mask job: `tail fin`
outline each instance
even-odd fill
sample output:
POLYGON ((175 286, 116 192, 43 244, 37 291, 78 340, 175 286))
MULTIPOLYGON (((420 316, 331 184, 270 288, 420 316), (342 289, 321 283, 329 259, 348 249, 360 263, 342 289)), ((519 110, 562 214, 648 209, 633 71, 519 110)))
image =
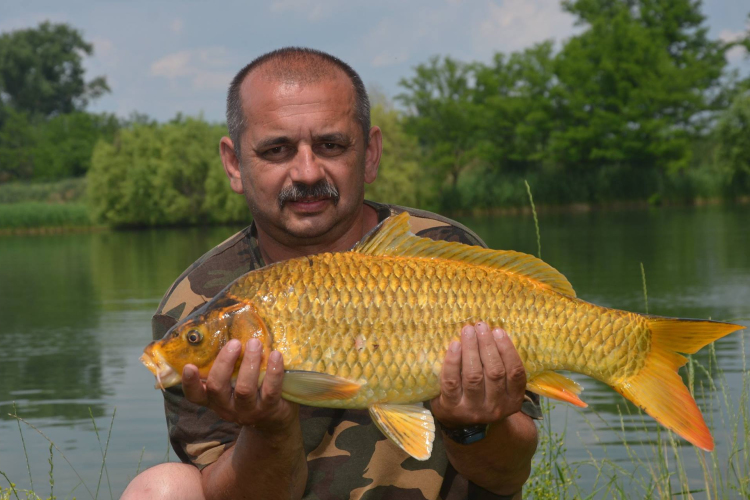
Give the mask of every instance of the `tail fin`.
POLYGON ((613 388, 644 410, 661 424, 675 432, 694 445, 707 451, 713 450, 714 445, 713 439, 694 400, 676 370, 687 362, 687 358, 674 351, 694 353, 707 344, 744 327, 739 325, 703 320, 686 320, 647 316, 652 336, 652 346, 643 368, 636 374, 613 388))

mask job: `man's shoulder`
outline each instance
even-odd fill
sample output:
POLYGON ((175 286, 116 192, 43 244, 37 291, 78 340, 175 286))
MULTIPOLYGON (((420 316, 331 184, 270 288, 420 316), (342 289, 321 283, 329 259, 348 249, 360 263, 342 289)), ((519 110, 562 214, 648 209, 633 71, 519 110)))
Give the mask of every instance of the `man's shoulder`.
POLYGON ((257 248, 251 243, 250 226, 236 233, 201 256, 179 276, 165 294, 152 320, 154 338, 160 338, 171 326, 210 299, 235 279, 256 266, 258 261, 257 248))
POLYGON ((424 210, 408 207, 367 201, 367 203, 374 208, 380 213, 385 209, 389 210, 394 215, 405 211, 410 214, 410 226, 411 230, 415 235, 436 240, 453 241, 471 245, 486 247, 486 245, 480 237, 470 229, 456 221, 438 214, 424 210))

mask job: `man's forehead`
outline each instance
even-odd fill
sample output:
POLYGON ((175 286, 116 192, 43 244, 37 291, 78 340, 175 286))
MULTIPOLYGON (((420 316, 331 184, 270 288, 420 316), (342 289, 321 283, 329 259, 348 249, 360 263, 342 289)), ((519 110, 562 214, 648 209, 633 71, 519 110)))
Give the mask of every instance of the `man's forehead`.
POLYGON ((241 86, 241 92, 246 123, 252 128, 255 124, 264 127, 276 125, 284 127, 280 120, 312 113, 328 113, 331 119, 349 118, 355 121, 355 95, 350 81, 343 72, 341 75, 334 74, 327 78, 312 82, 267 79, 262 75, 249 74, 241 86))
POLYGON ((316 89, 323 98, 330 99, 339 99, 344 98, 354 105, 355 99, 353 84, 346 74, 338 68, 326 63, 325 66, 332 66, 327 70, 323 71, 296 64, 285 69, 280 69, 276 66, 269 63, 257 68, 248 75, 241 84, 240 91, 245 115, 252 108, 283 99, 292 97, 304 90, 316 89))

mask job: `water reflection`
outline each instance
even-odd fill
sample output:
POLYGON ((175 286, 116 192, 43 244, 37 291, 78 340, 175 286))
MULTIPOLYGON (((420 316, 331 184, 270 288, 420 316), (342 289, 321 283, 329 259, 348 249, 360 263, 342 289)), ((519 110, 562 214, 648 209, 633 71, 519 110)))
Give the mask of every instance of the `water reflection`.
MULTIPOLYGON (((146 447, 142 467, 163 461, 167 455, 166 432, 160 394, 152 389, 153 377, 136 361, 143 347, 150 339, 150 317, 162 295, 179 274, 200 255, 235 232, 233 228, 137 231, 25 237, 0 237, 0 459, 4 473, 22 485, 26 475, 25 462, 6 459, 19 457, 20 441, 15 423, 7 420, 12 401, 18 401, 19 413, 44 429, 60 445, 69 450, 80 473, 95 484, 99 473, 100 453, 88 414, 90 407, 100 429, 107 427, 114 407, 118 409, 107 463, 115 494, 120 493, 136 470, 142 447, 146 447)), ((714 207, 694 210, 675 209, 540 215, 543 259, 568 276, 581 298, 602 305, 640 312, 645 312, 640 263, 646 268, 650 313, 668 316, 724 319, 750 316, 750 251, 750 211, 747 207, 729 208, 714 207)), ((571 376, 585 387, 581 398, 591 406, 580 411, 559 403, 553 412, 553 429, 567 433, 567 455, 569 462, 607 455, 614 461, 628 460, 621 439, 624 427, 628 441, 647 453, 659 427, 604 384, 575 374, 571 376)), ((702 367, 713 365, 707 349, 693 356, 698 403, 709 421, 725 419, 723 389, 731 402, 742 387, 743 354, 750 346, 748 331, 716 342, 716 355, 726 376, 713 391, 702 367)), ((493 247, 537 253, 536 236, 532 216, 462 218, 493 247)), ((34 476, 46 476, 43 467, 48 456, 48 444, 36 436, 27 436, 34 476)), ((72 489, 78 481, 71 473, 56 467, 56 482, 62 491, 72 489)), ((726 449, 727 436, 715 431, 719 455, 726 449)), ((584 489, 592 478, 584 476, 579 482, 584 489)))
POLYGON ((0 239, 0 319, 0 381, 0 419, 7 419, 11 401, 17 400, 19 411, 32 418, 52 417, 63 420, 87 419, 89 406, 95 416, 103 414, 101 377, 100 340, 95 333, 98 318, 97 295, 92 283, 90 270, 91 250, 89 234, 43 237, 17 237, 0 239))

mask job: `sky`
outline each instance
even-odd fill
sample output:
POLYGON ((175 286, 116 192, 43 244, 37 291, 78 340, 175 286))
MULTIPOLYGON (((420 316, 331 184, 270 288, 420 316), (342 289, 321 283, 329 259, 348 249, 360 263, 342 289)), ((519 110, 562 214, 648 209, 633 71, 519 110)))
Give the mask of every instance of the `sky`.
MULTIPOLYGON (((87 79, 104 74, 113 92, 96 101, 89 110, 112 112, 124 118, 134 112, 144 113, 163 122, 180 112, 186 115, 200 115, 211 121, 223 121, 227 86, 235 73, 252 59, 268 51, 285 46, 306 46, 329 52, 353 66, 367 85, 392 98, 400 92, 399 79, 413 76, 415 66, 428 60, 431 55, 449 55, 463 61, 490 61, 494 53, 517 51, 551 38, 558 44, 577 32, 573 17, 561 10, 559 0, 383 0, 365 2, 358 0, 277 0, 259 1, 147 0, 113 1, 91 0, 1 0, 0 5, 0 32, 32 27, 45 20, 68 23, 82 32, 85 39, 94 45, 94 55, 86 59, 87 79)), ((704 0, 703 9, 711 37, 729 40, 749 29, 750 0, 704 0)), ((741 48, 729 54, 730 63, 744 74, 750 73, 750 58, 741 48)))

